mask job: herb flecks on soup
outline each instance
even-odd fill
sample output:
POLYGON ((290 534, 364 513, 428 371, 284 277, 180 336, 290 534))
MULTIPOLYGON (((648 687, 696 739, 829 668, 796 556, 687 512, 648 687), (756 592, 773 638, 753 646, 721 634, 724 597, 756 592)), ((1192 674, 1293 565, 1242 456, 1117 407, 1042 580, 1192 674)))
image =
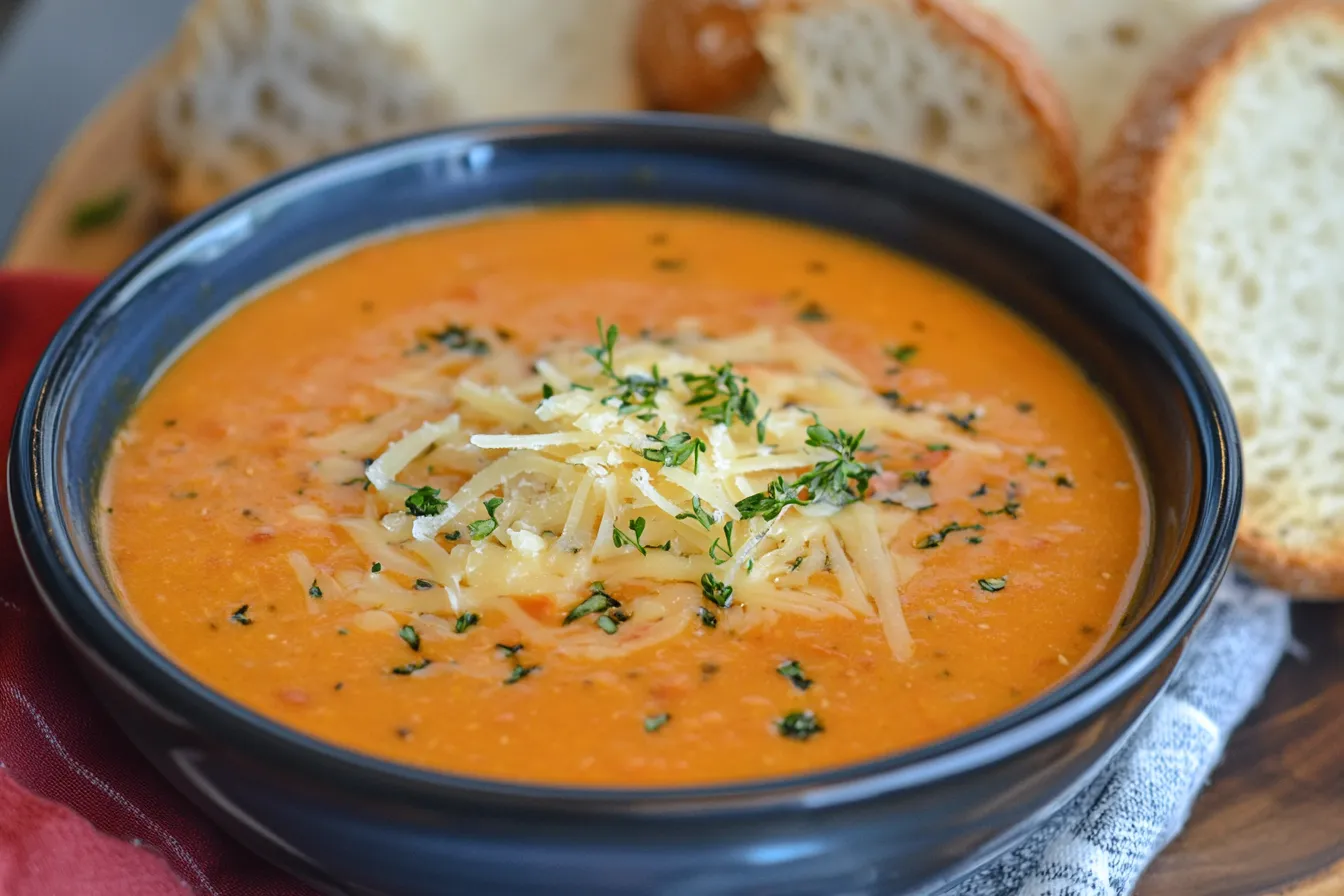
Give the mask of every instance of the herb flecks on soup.
POLYGON ((328 580, 324 593, 370 608, 444 617, 498 612, 516 625, 532 648, 545 648, 555 660, 612 658, 664 643, 701 624, 717 630, 714 638, 731 639, 757 625, 789 624, 780 617, 857 619, 878 616, 894 657, 908 660, 912 650, 899 593, 920 564, 891 550, 917 512, 932 509, 928 444, 982 458, 1000 458, 1004 448, 964 432, 946 419, 953 408, 935 404, 917 412, 883 397, 862 373, 797 328, 761 329, 713 338, 684 323, 662 338, 621 339, 619 327, 598 320, 595 346, 560 345, 532 358, 503 340, 477 341, 461 326, 453 345, 428 332, 429 350, 409 356, 404 374, 382 387, 402 397, 406 416, 430 421, 403 433, 400 420, 361 422, 315 440, 328 485, 354 485, 370 493, 359 516, 333 519, 365 553, 345 569, 298 553, 293 559, 300 586, 328 580), (387 445, 372 461, 358 459, 376 442, 387 445))
POLYGON ((1036 332, 967 288, 901 257, 839 235, 728 213, 658 208, 598 207, 521 213, 391 238, 306 272, 237 310, 168 369, 125 426, 105 475, 104 552, 134 621, 186 670, 229 696, 301 730, 369 753, 457 772, 535 781, 621 785, 678 784, 779 775, 866 759, 966 729, 1036 696, 1090 661, 1117 629, 1146 544, 1145 490, 1122 429, 1080 373, 1036 332))

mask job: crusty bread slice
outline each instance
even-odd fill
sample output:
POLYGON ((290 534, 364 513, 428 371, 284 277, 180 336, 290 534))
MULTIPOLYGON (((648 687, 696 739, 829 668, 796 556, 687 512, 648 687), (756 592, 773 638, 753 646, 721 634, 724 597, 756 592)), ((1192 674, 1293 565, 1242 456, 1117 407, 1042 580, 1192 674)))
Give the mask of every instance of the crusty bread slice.
POLYGON ((1246 501, 1238 543, 1240 561, 1253 576, 1305 597, 1344 597, 1344 3, 1334 0, 1276 0, 1256 10, 1218 24, 1195 38, 1141 88, 1087 190, 1080 213, 1080 228, 1148 283, 1202 344, 1232 397, 1244 442, 1246 501))
POLYGON ((1026 203, 1066 214, 1076 199, 1077 171, 1073 132, 1063 99, 1027 44, 994 17, 960 0, 779 0, 764 7, 758 30, 758 43, 771 68, 771 78, 783 104, 771 117, 772 126, 904 157, 979 184, 1026 203))
POLYGON ((578 111, 614 111, 638 107, 639 95, 630 49, 639 0, 208 0, 199 0, 187 14, 157 77, 154 109, 147 130, 147 148, 166 182, 169 214, 186 215, 266 174, 329 154, 406 133, 479 118, 578 111))
POLYGON ((1025 37, 1041 57, 1066 97, 1077 130, 1084 173, 1104 147, 1137 86, 1152 68, 1203 27, 1227 15, 1247 9, 1257 0, 975 0, 976 4, 996 14, 1025 37))

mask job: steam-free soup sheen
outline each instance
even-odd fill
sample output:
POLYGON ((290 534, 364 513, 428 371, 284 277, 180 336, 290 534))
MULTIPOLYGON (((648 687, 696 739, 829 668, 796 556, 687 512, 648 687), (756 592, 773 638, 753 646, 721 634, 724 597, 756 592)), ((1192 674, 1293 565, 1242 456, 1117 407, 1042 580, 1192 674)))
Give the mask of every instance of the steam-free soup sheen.
POLYGON ((462 774, 561 784, 680 785, 798 773, 873 758, 963 731, 1034 698, 1088 664, 1115 634, 1134 587, 1147 537, 1145 486, 1127 437, 1106 403, 1055 346, 1009 313, 942 273, 847 236, 724 211, 609 205, 519 212, 389 238, 297 275, 222 321, 168 369, 131 416, 112 453, 104 482, 103 550, 135 625, 192 676, 269 718, 363 753, 462 774))

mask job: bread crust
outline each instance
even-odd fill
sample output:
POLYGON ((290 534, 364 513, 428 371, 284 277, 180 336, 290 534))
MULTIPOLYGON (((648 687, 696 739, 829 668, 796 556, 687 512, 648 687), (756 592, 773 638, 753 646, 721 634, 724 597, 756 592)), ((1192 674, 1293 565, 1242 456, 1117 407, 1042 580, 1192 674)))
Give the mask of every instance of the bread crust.
MULTIPOLYGON (((1171 274, 1170 243, 1172 222, 1188 200, 1186 174, 1198 161, 1196 134, 1200 122, 1217 113, 1230 78, 1244 59, 1281 21, 1303 15, 1326 14, 1344 24, 1344 3, 1339 0, 1271 0, 1265 5, 1218 22, 1193 37, 1168 63, 1156 69, 1138 91, 1094 169, 1086 176, 1079 208, 1078 229, 1138 276, 1187 326, 1197 320, 1202 308, 1176 307, 1168 286, 1171 274)), ((1247 507, 1237 535, 1235 559, 1252 577, 1304 599, 1344 599, 1344 539, 1306 550, 1288 546, 1247 507)))
MULTIPOLYGON (((1051 173, 1055 180, 1056 199, 1046 211, 1069 222, 1075 217, 1080 187, 1080 161, 1077 134, 1066 100, 1042 61, 1026 39, 996 16, 975 6, 968 0, 908 0, 917 13, 940 24, 942 30, 972 45, 998 65, 1033 121, 1051 162, 1051 173)), ((759 22, 763 24, 773 17, 826 6, 836 0, 766 0, 759 22)), ((891 3, 897 0, 872 0, 876 3, 891 3)))

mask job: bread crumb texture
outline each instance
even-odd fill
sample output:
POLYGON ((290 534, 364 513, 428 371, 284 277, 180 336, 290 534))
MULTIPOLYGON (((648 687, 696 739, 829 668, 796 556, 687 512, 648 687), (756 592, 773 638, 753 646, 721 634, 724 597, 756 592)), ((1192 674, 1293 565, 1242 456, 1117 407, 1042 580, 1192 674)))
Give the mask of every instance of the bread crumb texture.
POLYGON ((1239 541, 1240 560, 1257 577, 1305 596, 1344 596, 1344 4, 1328 0, 1282 0, 1211 30, 1150 84, 1121 127, 1099 184, 1084 201, 1084 228, 1149 282, 1203 346, 1231 396, 1244 443, 1246 499, 1239 541))
POLYGON ((892 154, 927 165, 1038 207, 1055 208, 1072 204, 1075 182, 1072 132, 1063 103, 1024 41, 991 16, 961 3, 914 0, 816 0, 767 7, 758 38, 783 104, 771 119, 772 126, 892 154))

